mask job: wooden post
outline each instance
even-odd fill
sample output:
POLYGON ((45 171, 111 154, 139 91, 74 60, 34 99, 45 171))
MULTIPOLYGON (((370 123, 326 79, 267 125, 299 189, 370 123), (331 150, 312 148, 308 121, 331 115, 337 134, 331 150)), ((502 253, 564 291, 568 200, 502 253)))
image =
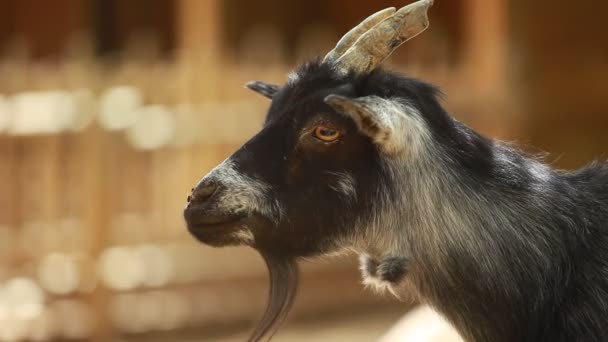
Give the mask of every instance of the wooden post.
POLYGON ((508 0, 465 0, 465 13, 469 16, 465 22, 464 63, 466 72, 472 74, 472 80, 478 89, 484 89, 488 92, 495 93, 503 91, 506 83, 507 49, 508 30, 507 21, 508 10, 507 5, 508 0))
POLYGON ((179 26, 177 35, 179 38, 178 45, 179 49, 189 50, 198 54, 203 52, 206 57, 213 59, 218 56, 221 49, 222 34, 221 25, 221 1, 217 0, 207 0, 203 1, 195 0, 179 0, 178 10, 177 13, 179 26))
MULTIPOLYGON (((0 135, 0 183, 3 189, 0 195, 0 266, 10 268, 15 258, 15 253, 17 237, 17 233, 16 229, 17 221, 16 213, 19 209, 19 194, 18 184, 15 180, 16 174, 15 161, 16 163, 16 150, 17 148, 15 140, 10 137, 4 136, 0 135)), ((0 269, 0 280, 1 282, 3 270, 0 269)))
POLYGON ((515 114, 520 112, 517 108, 517 103, 511 92, 508 65, 508 37, 509 33, 508 18, 508 0, 487 1, 483 0, 464 0, 466 18, 464 22, 463 61, 460 73, 452 75, 461 82, 466 82, 467 86, 466 93, 460 93, 471 103, 466 111, 473 112, 477 123, 475 128, 486 134, 501 137, 512 137, 516 132, 521 130, 522 117, 515 114))

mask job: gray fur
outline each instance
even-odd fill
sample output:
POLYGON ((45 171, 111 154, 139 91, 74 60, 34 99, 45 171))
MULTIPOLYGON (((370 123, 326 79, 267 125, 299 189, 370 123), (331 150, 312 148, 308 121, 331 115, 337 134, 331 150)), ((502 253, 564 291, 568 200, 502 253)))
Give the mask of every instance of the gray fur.
POLYGON ((279 202, 273 199, 270 195, 270 186, 260 179, 254 178, 237 171, 231 159, 227 159, 208 173, 200 182, 218 182, 225 188, 229 188, 231 191, 223 191, 219 193, 213 205, 220 211, 224 211, 233 214, 248 214, 257 212, 276 221, 280 220, 283 214, 283 209, 279 202))
POLYGON ((377 96, 369 96, 352 99, 336 95, 331 95, 325 98, 325 102, 339 112, 346 114, 354 120, 362 134, 369 136, 381 149, 386 154, 392 156, 398 155, 408 148, 410 153, 418 153, 418 143, 425 139, 420 135, 426 135, 428 131, 425 127, 420 115, 414 107, 397 99, 384 99, 377 96))

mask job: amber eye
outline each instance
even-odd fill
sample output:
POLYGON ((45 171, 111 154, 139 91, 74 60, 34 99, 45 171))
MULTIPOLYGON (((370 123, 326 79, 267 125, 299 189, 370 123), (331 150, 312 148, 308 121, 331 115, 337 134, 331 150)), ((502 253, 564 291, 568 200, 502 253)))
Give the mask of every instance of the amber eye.
POLYGON ((341 136, 341 132, 339 130, 326 126, 319 126, 315 128, 314 132, 314 136, 318 139, 324 142, 331 142, 335 141, 341 136))

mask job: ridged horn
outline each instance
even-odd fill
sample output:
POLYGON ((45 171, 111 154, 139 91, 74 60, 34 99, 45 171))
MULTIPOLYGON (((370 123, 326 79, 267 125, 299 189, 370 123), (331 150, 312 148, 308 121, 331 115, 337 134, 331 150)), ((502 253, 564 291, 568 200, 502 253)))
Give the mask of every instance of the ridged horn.
POLYGON ((384 60, 390 56, 395 49, 410 39, 416 36, 428 28, 429 24, 428 15, 428 9, 433 5, 433 0, 421 0, 404 7, 400 9, 393 15, 383 20, 364 33, 334 62, 337 68, 343 72, 353 71, 356 73, 364 73, 372 71, 380 65, 384 60))
POLYGON ((324 58, 324 62, 330 61, 334 61, 344 54, 353 44, 358 38, 378 23, 394 14, 396 10, 394 7, 390 7, 372 14, 355 27, 346 33, 338 42, 335 48, 328 53, 324 58))

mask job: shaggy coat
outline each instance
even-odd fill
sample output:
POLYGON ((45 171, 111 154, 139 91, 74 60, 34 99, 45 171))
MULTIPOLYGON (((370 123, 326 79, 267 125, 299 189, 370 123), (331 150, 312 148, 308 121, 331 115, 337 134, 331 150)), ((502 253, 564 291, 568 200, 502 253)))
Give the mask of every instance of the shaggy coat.
POLYGON ((263 129, 239 150, 205 177, 197 186, 185 212, 190 231, 201 241, 212 245, 247 244, 262 252, 271 268, 291 279, 288 286, 275 278, 265 322, 253 339, 261 338, 288 309, 297 279, 291 266, 295 259, 351 249, 361 255, 364 282, 386 287, 398 297, 415 295, 447 318, 468 342, 532 341, 608 341, 608 164, 598 162, 573 172, 560 171, 506 143, 484 137, 446 113, 440 103, 438 90, 430 85, 381 68, 365 74, 343 74, 319 60, 302 65, 282 87, 256 83, 249 87, 272 99, 263 129), (320 125, 339 131, 341 138, 328 144, 309 135, 320 125))

